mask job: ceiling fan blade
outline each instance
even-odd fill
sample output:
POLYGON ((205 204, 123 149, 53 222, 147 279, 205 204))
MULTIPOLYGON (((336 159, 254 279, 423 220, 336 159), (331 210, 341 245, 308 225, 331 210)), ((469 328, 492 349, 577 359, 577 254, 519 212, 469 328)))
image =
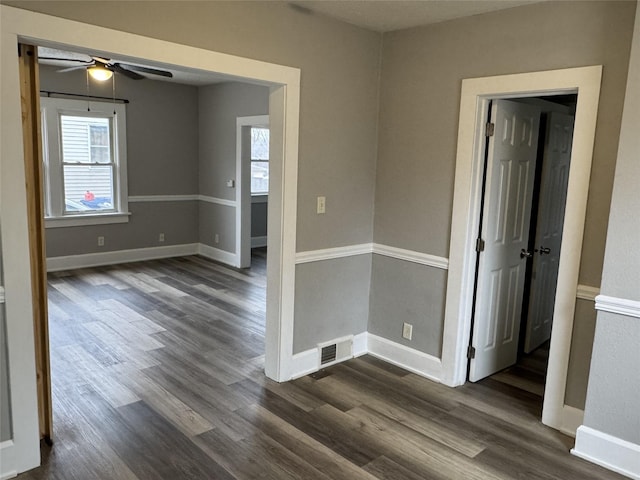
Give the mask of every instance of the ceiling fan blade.
POLYGON ((125 64, 117 63, 116 65, 120 66, 121 68, 138 72, 156 75, 171 78, 173 77, 173 74, 169 71, 152 68, 139 66, 130 64, 125 64))
POLYGON ((130 78, 136 80, 144 79, 145 77, 137 73, 124 68, 119 65, 121 64, 116 63, 115 64, 111 64, 108 68, 114 71, 130 78))
POLYGON ((39 55, 38 60, 51 60, 63 62, 67 62, 82 63, 86 65, 91 65, 89 64, 94 63, 90 60, 86 60, 78 59, 67 58, 51 57, 40 56, 39 55))
POLYGON ((86 69, 88 67, 92 65, 90 64, 86 65, 83 65, 70 67, 63 69, 57 70, 57 73, 65 73, 73 71, 82 69, 86 69))

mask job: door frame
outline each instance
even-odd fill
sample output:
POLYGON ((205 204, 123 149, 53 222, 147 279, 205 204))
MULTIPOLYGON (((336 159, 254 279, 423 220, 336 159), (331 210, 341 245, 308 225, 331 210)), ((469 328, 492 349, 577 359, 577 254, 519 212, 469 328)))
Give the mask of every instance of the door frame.
POLYGON ((265 375, 277 381, 291 380, 293 370, 293 327, 294 317, 298 147, 300 92, 300 69, 240 57, 142 36, 0 5, 0 75, 2 108, 0 112, 0 230, 11 233, 2 237, 4 274, 6 326, 13 426, 13 439, 0 443, 0 477, 34 468, 40 464, 32 295, 28 231, 30 220, 27 214, 23 144, 18 139, 22 138, 21 105, 17 49, 18 43, 58 47, 122 57, 147 59, 155 63, 215 72, 270 87, 269 107, 271 128, 270 165, 269 240, 267 259, 267 293, 265 375))
POLYGON ((254 116, 249 116, 237 117, 236 122, 236 225, 236 267, 241 268, 248 268, 251 263, 251 208, 252 201, 250 179, 250 168, 248 168, 243 160, 243 154, 242 129, 246 127, 269 127, 269 115, 258 115, 254 116))
POLYGON ((484 131, 490 100, 543 96, 572 93, 578 93, 572 150, 572 161, 570 166, 557 291, 554 310, 549 363, 543 407, 542 423, 574 435, 578 425, 570 425, 563 415, 565 394, 580 264, 602 72, 602 66, 587 66, 567 69, 478 78, 463 79, 462 86, 454 190, 449 263, 445 309, 442 362, 442 382, 455 387, 465 383, 468 362, 467 351, 470 335, 476 258, 475 243, 479 226, 485 141, 484 131))

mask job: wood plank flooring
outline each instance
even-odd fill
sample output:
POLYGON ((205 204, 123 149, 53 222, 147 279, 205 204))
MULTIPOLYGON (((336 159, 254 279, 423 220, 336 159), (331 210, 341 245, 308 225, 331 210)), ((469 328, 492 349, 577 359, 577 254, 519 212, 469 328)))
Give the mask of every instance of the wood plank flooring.
POLYGON ((299 479, 398 480, 615 479, 623 477, 569 455, 573 440, 540 424, 540 396, 494 378, 453 390, 366 355, 283 385, 269 380, 263 376, 265 277, 265 252, 256 253, 251 270, 239 271, 196 256, 50 274, 49 290, 54 417, 54 447, 42 447, 43 466, 18 477, 22 480, 50 479, 63 480, 115 479, 122 480, 173 479, 299 479))

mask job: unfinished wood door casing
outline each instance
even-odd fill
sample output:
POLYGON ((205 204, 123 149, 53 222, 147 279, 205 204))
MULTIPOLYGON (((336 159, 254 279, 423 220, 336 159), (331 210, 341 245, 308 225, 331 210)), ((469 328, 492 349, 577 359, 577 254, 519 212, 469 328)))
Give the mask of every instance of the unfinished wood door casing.
POLYGON ((19 44, 19 63, 25 169, 28 217, 29 221, 28 225, 34 325, 37 389, 38 393, 39 425, 41 438, 50 443, 52 436, 52 410, 49 353, 47 298, 47 281, 44 224, 44 215, 42 169, 42 145, 40 119, 39 90, 39 75, 37 58, 37 47, 31 45, 19 44))

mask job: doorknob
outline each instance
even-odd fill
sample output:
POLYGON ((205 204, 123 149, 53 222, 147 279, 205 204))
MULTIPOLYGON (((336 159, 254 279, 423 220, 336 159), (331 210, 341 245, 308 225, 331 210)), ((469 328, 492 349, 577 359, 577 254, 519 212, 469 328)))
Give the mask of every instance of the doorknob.
POLYGON ((526 250, 525 249, 521 249, 520 256, 520 258, 531 258, 533 255, 533 253, 526 250))
POLYGON ((550 254, 550 248, 546 248, 542 246, 541 245, 540 249, 536 249, 535 252, 539 252, 541 254, 539 255, 550 254))

